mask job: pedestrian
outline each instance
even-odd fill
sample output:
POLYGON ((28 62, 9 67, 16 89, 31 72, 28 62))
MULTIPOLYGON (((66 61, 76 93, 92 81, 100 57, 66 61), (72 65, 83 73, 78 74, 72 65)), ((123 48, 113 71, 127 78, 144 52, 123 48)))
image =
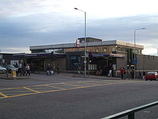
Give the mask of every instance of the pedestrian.
POLYGON ((81 66, 78 66, 78 74, 82 73, 81 72, 81 66))
POLYGON ((18 64, 18 68, 17 75, 20 75, 21 77, 22 73, 22 63, 20 61, 18 64))
POLYGON ((22 64, 21 74, 24 76, 26 75, 26 63, 24 61, 22 64))
POLYGON ((112 75, 112 70, 110 68, 108 75, 110 78, 112 75))
POLYGON ((52 73, 52 68, 50 64, 48 64, 47 69, 47 76, 50 76, 52 73))
POLYGON ((101 66, 99 66, 97 72, 96 70, 96 75, 100 76, 102 74, 102 70, 101 66))
POLYGON ((58 63, 57 68, 57 74, 61 73, 60 72, 60 67, 58 63))
POLYGON ((125 78, 124 77, 124 68, 120 68, 121 79, 125 78))
POLYGON ((145 74, 146 74, 144 70, 143 72, 143 80, 145 80, 145 74))
POLYGON ((28 63, 26 66, 26 76, 29 75, 30 77, 30 67, 28 63))
POLYGON ((124 81, 126 78, 126 71, 124 67, 123 69, 123 73, 124 72, 123 77, 124 81))
POLYGON ((142 76, 140 70, 139 73, 139 78, 142 79, 142 76))
POLYGON ((134 79, 134 70, 132 68, 131 74, 131 78, 134 79))

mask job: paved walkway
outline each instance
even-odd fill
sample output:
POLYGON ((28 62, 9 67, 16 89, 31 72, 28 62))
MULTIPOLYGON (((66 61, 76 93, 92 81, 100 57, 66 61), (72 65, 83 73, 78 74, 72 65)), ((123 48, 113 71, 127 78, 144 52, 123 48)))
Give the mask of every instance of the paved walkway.
MULTIPOLYGON (((58 76, 63 77, 69 77, 84 78, 90 78, 101 79, 105 79, 110 80, 108 79, 117 80, 123 80, 121 78, 117 77, 111 77, 103 76, 89 75, 84 76, 84 74, 80 74, 70 73, 62 73, 58 74, 54 74, 54 76, 60 77, 58 76)), ((0 74, 0 79, 8 79, 12 80, 17 79, 15 80, 20 79, 25 79, 32 78, 32 76, 18 76, 14 77, 10 74, 8 74, 8 78, 6 74, 0 74)), ((44 73, 39 72, 41 73, 35 73, 35 75, 45 75, 48 76, 43 72, 44 73)), ((126 80, 133 80, 128 78, 127 78, 126 80)), ((134 79, 137 80, 143 80, 141 79, 134 79)))

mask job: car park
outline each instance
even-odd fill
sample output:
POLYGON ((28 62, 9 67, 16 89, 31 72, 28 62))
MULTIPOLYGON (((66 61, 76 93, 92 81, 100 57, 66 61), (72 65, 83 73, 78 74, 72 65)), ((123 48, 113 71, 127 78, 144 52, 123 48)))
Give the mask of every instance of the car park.
POLYGON ((6 68, 2 66, 0 66, 0 74, 6 73, 6 68))
POLYGON ((152 72, 147 72, 145 76, 145 80, 157 80, 158 78, 158 73, 154 71, 152 72))

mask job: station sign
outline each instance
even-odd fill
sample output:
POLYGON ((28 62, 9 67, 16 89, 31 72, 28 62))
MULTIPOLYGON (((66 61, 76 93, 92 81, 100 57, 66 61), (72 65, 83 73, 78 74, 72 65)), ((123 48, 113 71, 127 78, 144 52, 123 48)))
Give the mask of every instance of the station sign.
POLYGON ((80 47, 80 40, 77 39, 76 42, 76 47, 80 47))

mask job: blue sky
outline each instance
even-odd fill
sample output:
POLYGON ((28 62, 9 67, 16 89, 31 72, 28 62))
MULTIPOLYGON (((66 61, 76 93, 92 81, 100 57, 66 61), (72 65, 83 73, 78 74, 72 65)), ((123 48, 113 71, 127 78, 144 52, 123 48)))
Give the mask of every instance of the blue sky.
POLYGON ((84 37, 84 13, 73 9, 76 7, 87 12, 87 36, 92 37, 99 38, 105 41, 108 40, 119 40, 134 43, 134 30, 141 28, 147 28, 143 30, 136 30, 136 43, 144 45, 144 54, 156 55, 158 46, 158 9, 156 0, 92 0, 0 0, 0 48, 1 52, 12 52, 19 53, 23 52, 27 53, 31 51, 29 51, 29 46, 44 45, 62 43, 70 43, 75 42, 76 39, 80 37, 84 37))

